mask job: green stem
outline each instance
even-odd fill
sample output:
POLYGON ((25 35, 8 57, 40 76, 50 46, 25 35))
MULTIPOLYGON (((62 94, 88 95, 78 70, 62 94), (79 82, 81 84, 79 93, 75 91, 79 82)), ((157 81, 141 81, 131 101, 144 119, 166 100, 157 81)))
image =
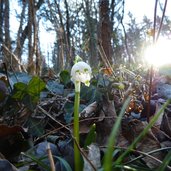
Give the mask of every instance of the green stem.
MULTIPOLYGON (((75 91, 75 95, 74 110, 74 136, 75 140, 79 146, 79 113, 80 97, 80 91, 75 91)), ((80 153, 78 148, 75 142, 74 143, 74 159, 75 167, 75 171, 80 171, 80 153)), ((75 85, 75 89, 77 90, 76 86, 79 86, 78 84, 80 84, 80 81, 77 85, 76 84, 75 85)))

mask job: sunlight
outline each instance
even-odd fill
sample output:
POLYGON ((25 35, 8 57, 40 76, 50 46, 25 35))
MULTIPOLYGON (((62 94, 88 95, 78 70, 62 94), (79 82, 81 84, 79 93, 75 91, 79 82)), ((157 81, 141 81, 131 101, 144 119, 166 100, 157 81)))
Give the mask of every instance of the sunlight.
POLYGON ((159 67, 166 64, 171 63, 171 40, 162 38, 163 39, 157 40, 159 41, 155 44, 150 46, 146 49, 144 53, 144 57, 147 62, 155 67, 159 67))

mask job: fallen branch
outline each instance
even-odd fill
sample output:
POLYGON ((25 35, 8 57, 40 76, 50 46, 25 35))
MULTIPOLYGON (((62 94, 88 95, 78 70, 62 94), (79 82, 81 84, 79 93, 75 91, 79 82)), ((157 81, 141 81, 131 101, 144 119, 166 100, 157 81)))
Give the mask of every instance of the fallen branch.
MULTIPOLYGON (((16 55, 11 52, 8 48, 9 47, 6 47, 3 43, 2 46, 4 49, 4 51, 5 49, 7 53, 8 52, 13 58, 17 63, 19 66, 19 71, 22 72, 22 71, 27 73, 27 71, 25 67, 20 63, 20 61, 16 55)), ((8 61, 9 63, 9 59, 5 56, 5 57, 8 61)))

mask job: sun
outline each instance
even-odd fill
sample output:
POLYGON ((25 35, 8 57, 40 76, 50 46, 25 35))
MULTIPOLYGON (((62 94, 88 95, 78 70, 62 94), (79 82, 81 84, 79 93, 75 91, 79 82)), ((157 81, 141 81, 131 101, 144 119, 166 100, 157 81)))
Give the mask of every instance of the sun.
POLYGON ((162 38, 158 40, 157 43, 154 44, 150 46, 146 49, 144 53, 144 57, 147 62, 155 67, 160 67, 166 64, 171 64, 171 40, 164 38, 162 38))

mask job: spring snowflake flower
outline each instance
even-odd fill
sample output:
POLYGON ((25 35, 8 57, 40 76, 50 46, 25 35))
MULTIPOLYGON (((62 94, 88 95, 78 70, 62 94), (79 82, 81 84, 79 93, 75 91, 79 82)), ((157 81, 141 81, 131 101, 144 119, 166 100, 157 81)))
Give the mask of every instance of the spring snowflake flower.
POLYGON ((86 63, 82 61, 79 62, 73 65, 72 69, 71 70, 71 82, 72 80, 75 84, 76 85, 77 83, 81 83, 81 82, 85 84, 87 86, 91 85, 90 84, 90 81, 92 72, 91 67, 86 63))

